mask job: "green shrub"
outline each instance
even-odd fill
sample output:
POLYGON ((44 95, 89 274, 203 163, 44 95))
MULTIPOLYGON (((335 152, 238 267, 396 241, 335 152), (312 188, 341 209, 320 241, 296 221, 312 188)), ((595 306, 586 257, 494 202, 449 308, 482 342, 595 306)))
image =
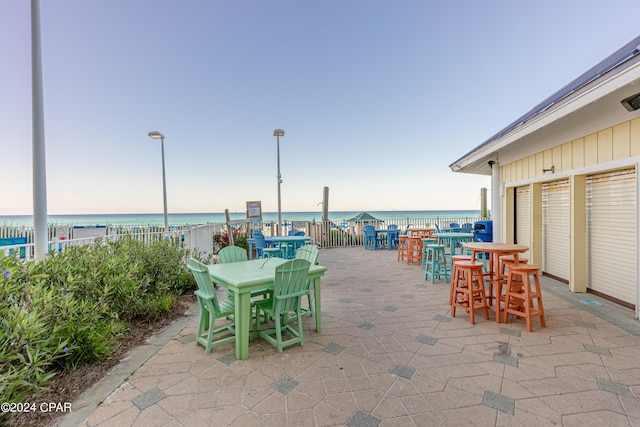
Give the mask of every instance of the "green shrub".
POLYGON ((73 370, 82 365, 102 360, 108 357, 131 323, 158 320, 175 305, 177 296, 196 287, 194 279, 186 268, 186 258, 195 255, 175 245, 170 239, 145 244, 129 237, 112 242, 98 241, 92 245, 67 247, 63 251, 40 262, 26 262, 16 257, 0 257, 0 394, 2 402, 19 402, 46 389, 46 382, 60 370, 73 370))

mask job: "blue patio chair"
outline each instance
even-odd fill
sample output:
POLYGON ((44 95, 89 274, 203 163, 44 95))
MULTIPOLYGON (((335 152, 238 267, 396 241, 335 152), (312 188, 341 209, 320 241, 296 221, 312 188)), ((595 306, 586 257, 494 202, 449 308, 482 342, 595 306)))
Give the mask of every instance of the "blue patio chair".
POLYGON ((387 233, 387 245, 389 250, 398 248, 399 240, 399 235, 400 233, 396 224, 390 224, 387 228, 390 230, 397 230, 399 231, 391 232, 387 233))
MULTIPOLYGON (((295 258, 296 250, 305 245, 305 242, 300 241, 301 242, 283 242, 279 245, 282 251, 282 255, 284 258, 291 259, 295 258)), ((289 232, 287 236, 306 236, 305 232, 294 229, 289 232)))
POLYGON ((389 250, 398 248, 400 231, 398 230, 399 231, 394 231, 387 233, 388 244, 388 248, 389 250))
POLYGON ((253 235, 256 251, 256 258, 282 257, 282 251, 280 247, 274 248, 267 247, 266 240, 262 232, 258 231, 254 231, 253 235))
POLYGON ((473 225, 470 223, 464 223, 463 222, 461 231, 467 233, 469 233, 473 231, 473 225))
POLYGON ((367 249, 376 249, 377 245, 375 229, 373 226, 369 225, 363 227, 364 237, 364 248, 367 249))
POLYGON ((461 228, 459 223, 453 222, 449 224, 449 231, 453 232, 457 232, 460 231, 461 228))

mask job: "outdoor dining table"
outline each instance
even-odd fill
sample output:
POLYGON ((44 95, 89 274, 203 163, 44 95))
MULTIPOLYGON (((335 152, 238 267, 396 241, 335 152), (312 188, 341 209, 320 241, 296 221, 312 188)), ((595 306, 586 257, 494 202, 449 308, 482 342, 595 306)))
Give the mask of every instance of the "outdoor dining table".
MULTIPOLYGON (((268 288, 273 288, 274 284, 276 267, 288 261, 286 259, 275 258, 260 259, 220 264, 212 264, 208 266, 209 272, 213 282, 235 292, 235 314, 234 318, 236 335, 236 359, 241 360, 248 358, 249 341, 251 332, 252 317, 251 312, 251 292, 257 290, 268 288)), ((320 279, 328 268, 318 265, 311 265, 309 271, 308 278, 313 281, 315 306, 316 331, 321 332, 321 296, 320 279)))
POLYGON ((434 233, 430 236, 438 238, 439 242, 443 240, 448 240, 450 249, 449 255, 450 261, 450 265, 452 265, 453 256, 456 254, 456 249, 459 245, 461 249, 460 252, 462 252, 462 247, 458 244, 463 241, 467 241, 474 238, 474 233, 452 232, 441 232, 439 233, 434 233))
POLYGON ((386 234, 387 236, 387 249, 390 250, 393 248, 393 236, 398 236, 401 230, 397 229, 375 229, 376 237, 376 241, 378 240, 378 236, 381 234, 386 234))
POLYGON ((407 229, 407 233, 411 236, 422 237, 428 237, 435 231, 437 231, 435 227, 425 227, 411 228, 411 227, 407 229))
MULTIPOLYGON (((273 245, 281 243, 291 244, 292 246, 297 248, 302 245, 311 240, 311 237, 307 236, 271 236, 269 237, 265 237, 265 242, 268 244, 273 245)), ((255 242, 254 238, 248 238, 247 240, 249 247, 249 260, 253 259, 253 250, 255 242)), ((295 257, 295 249, 292 254, 285 254, 286 258, 291 258, 295 257)))
POLYGON ((500 256, 513 255, 517 264, 518 254, 528 251, 529 247, 524 245, 508 243, 490 242, 469 242, 463 244, 463 248, 471 249, 472 253, 472 259, 476 259, 477 254, 482 253, 489 253, 489 265, 487 275, 490 283, 488 301, 493 307, 496 314, 496 322, 500 322, 500 297, 502 286, 502 277, 500 273, 500 256))

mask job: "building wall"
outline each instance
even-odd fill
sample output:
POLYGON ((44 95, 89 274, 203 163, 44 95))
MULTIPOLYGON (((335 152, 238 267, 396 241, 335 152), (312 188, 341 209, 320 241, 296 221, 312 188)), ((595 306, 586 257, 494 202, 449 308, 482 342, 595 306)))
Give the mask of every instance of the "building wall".
POLYGON ((640 118, 636 118, 560 145, 537 153, 502 166, 502 182, 506 184, 513 182, 545 177, 552 174, 549 172, 543 172, 543 169, 555 168, 554 173, 567 172, 576 169, 636 156, 640 156, 640 118))
POLYGON ((584 194, 586 176, 612 170, 634 167, 640 160, 640 118, 635 118, 527 156, 501 166, 501 175, 504 191, 501 190, 503 215, 502 234, 507 242, 513 242, 515 222, 513 213, 514 205, 513 190, 517 187, 530 186, 532 217, 530 227, 530 258, 532 263, 541 265, 543 241, 541 222, 536 221, 534 213, 541 210, 542 199, 539 187, 545 182, 569 179, 571 188, 570 225, 568 233, 571 237, 570 252, 570 271, 569 288, 575 292, 586 292, 587 263, 585 257, 586 236, 585 221, 586 204, 584 194))

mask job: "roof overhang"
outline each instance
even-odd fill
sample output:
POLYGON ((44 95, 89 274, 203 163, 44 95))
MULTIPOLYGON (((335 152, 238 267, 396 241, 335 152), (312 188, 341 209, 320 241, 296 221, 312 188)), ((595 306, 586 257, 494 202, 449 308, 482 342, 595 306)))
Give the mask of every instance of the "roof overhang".
MULTIPOLYGON (((636 47, 631 56, 586 83, 582 86, 558 99, 554 99, 555 94, 500 132, 448 166, 455 172, 485 175, 491 175, 490 161, 503 164, 517 159, 516 152, 521 158, 524 152, 531 154, 544 149, 544 145, 554 146, 636 117, 640 116, 640 110, 629 112, 621 102, 626 98, 640 92, 640 56, 636 47)), ((566 91, 567 86, 559 91, 566 91)))

